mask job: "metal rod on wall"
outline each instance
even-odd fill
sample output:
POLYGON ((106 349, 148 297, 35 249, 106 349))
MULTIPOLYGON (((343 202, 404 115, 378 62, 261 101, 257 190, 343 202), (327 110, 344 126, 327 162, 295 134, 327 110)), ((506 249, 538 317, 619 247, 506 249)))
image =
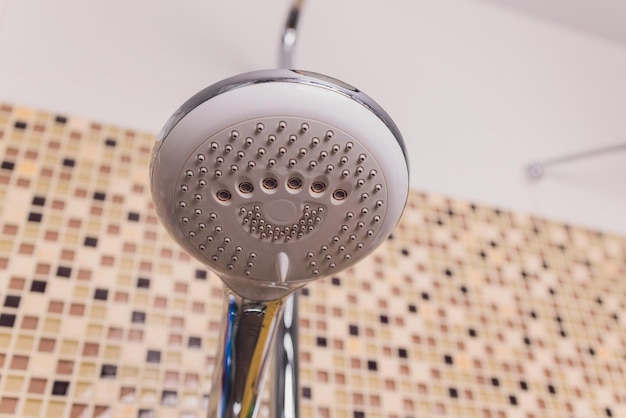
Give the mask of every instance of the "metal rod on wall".
POLYGON ((567 155, 533 163, 527 165, 526 170, 528 176, 533 179, 538 179, 543 177, 545 172, 546 167, 558 165, 570 162, 621 151, 626 151, 626 142, 612 145, 567 155))

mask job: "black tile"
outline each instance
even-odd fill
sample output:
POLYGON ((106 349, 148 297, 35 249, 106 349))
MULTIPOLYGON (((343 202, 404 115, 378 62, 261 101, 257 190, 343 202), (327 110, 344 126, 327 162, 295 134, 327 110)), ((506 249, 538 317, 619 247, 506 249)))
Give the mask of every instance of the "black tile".
POLYGON ((14 123, 14 127, 17 129, 19 129, 23 130, 27 128, 27 123, 21 121, 17 121, 14 123))
POLYGON ((115 378, 117 374, 117 366, 115 365, 107 364, 103 364, 101 368, 100 378, 115 378))
POLYGON ((41 222, 42 218, 42 214, 40 213, 30 212, 28 216, 28 221, 31 222, 35 222, 37 223, 41 222))
POLYGON ((32 200, 32 205, 37 206, 44 206, 46 201, 45 197, 39 196, 34 196, 32 200))
POLYGON ((155 418, 157 417, 156 413, 154 409, 139 409, 138 413, 137 418, 155 418))
POLYGON ((199 337, 190 336, 188 342, 188 347, 191 348, 201 348, 201 338, 199 337))
POLYGON ((517 400, 515 396, 513 395, 509 395, 509 403, 512 405, 517 405, 517 400))
POLYGON ((38 280, 34 280, 31 284, 31 289, 30 287, 31 292, 37 292, 44 293, 46 290, 47 282, 45 281, 38 280))
POLYGON ((59 266, 57 269, 56 275, 59 277, 63 277, 68 278, 71 276, 71 270, 73 270, 69 267, 63 266, 59 266))
POLYGON ((97 247, 98 239, 99 238, 86 236, 84 240, 84 246, 89 247, 97 247))
POLYGON ((405 256, 409 256, 409 251, 405 248, 404 247, 401 251, 402 255, 405 256))
POLYGON ((349 334, 354 336, 358 336, 359 335, 359 331, 358 326, 354 325, 349 325, 349 334))
POLYGON ((377 371, 377 362, 372 360, 368 360, 367 363, 368 370, 373 371, 377 371))
POLYGON ((472 337, 476 337, 477 335, 477 334, 476 330, 470 328, 468 331, 468 334, 472 337))
POLYGON ((59 115, 58 114, 55 118, 55 122, 58 123, 63 124, 67 123, 67 117, 59 115))
POLYGON ((456 388, 449 388, 449 396, 453 398, 458 398, 458 392, 456 388))
POLYGON ((446 364, 451 365, 453 364, 453 360, 452 356, 448 355, 444 355, 444 360, 446 364))
POLYGON ((128 215, 128 220, 130 221, 134 221, 136 222, 140 220, 140 216, 138 213, 134 212, 129 212, 128 215))
POLYGON ((430 297, 428 293, 424 292, 422 292, 421 296, 423 300, 429 300, 430 297))
POLYGON ((406 349, 404 348, 399 348, 398 351, 398 356, 401 358, 408 358, 408 353, 406 349))
POLYGON ((554 394, 556 394, 556 390, 554 386, 553 385, 549 385, 547 386, 549 393, 554 394))
POLYGON ((70 167, 74 167, 75 165, 75 160, 70 158, 65 158, 63 161, 63 166, 70 167))
POLYGON ((331 280, 332 285, 336 286, 340 286, 341 284, 341 282, 339 278, 337 277, 333 277, 331 280))
POLYGON ((1 169, 9 170, 13 170, 15 166, 15 163, 10 161, 3 161, 1 164, 1 169))
POLYGON ((197 279, 201 279, 203 280, 207 278, 207 274, 206 270, 201 270, 197 269, 195 273, 195 278, 197 279))
POLYGON ((327 345, 327 339, 324 337, 317 337, 316 342, 317 346, 324 347, 328 346, 327 345))
POLYGON ((150 279, 146 278, 141 278, 141 277, 137 279, 137 287, 140 288, 149 289, 150 287, 150 279))
POLYGON ((492 385, 496 387, 499 387, 499 379, 494 377, 491 380, 492 385))
POLYGON ((146 358, 146 362, 149 363, 160 363, 161 359, 161 352, 157 350, 148 350, 146 358))
POLYGON ((161 401, 161 405, 168 406, 174 406, 177 404, 178 400, 177 392, 172 390, 163 390, 162 392, 161 401))
POLYGON ((526 382, 524 381, 520 381, 519 384, 521 389, 525 391, 528 390, 528 386, 526 382))
POLYGON ((305 297, 309 296, 310 292, 309 294, 309 289, 305 287, 300 289, 300 294, 305 297))
POLYGON ((63 395, 63 396, 67 395, 67 394, 69 387, 69 382, 67 381, 54 381, 52 388, 52 395, 63 395))
POLYGON ((364 412, 360 411, 354 411, 353 418, 365 418, 366 416, 364 412))
POLYGON ((4 306, 7 307, 18 308, 21 300, 21 297, 16 295, 8 295, 5 297, 4 306))
POLYGON ((2 313, 4 314, 0 314, 0 327, 13 327, 15 323, 16 317, 16 315, 12 314, 8 314, 2 313))
POLYGON ((609 417, 613 417, 613 414, 611 409, 607 408, 606 407, 605 412, 606 416, 609 417))
POLYGON ((103 192, 94 192, 93 197, 94 200, 104 201, 106 198, 106 194, 103 192))
POLYGON ((409 312, 412 313, 416 313, 417 311, 417 307, 415 305, 411 304, 408 307, 409 312))
POLYGON ((106 289, 96 288, 94 294, 94 299, 99 300, 107 300, 108 298, 108 290, 106 289))
POLYGON ((389 322, 389 319, 387 315, 380 315, 379 319, 381 323, 386 324, 390 323, 389 322))
POLYGON ((309 387, 302 387, 302 397, 307 399, 311 399, 312 393, 311 388, 309 387))
POLYGON ((447 277, 452 277, 453 273, 450 269, 446 269, 445 268, 444 273, 447 277))
POLYGON ((131 322, 136 323, 145 323, 146 318, 146 314, 145 312, 137 311, 133 311, 131 317, 131 322))
POLYGON ((105 141, 105 145, 109 147, 115 147, 117 143, 116 144, 116 140, 111 138, 107 138, 105 141))

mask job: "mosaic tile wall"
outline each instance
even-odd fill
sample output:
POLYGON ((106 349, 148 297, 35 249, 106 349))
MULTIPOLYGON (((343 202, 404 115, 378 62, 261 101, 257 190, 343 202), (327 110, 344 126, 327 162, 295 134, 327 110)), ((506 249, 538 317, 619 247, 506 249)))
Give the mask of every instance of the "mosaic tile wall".
MULTIPOLYGON (((460 201, 412 192, 406 213, 394 234, 370 259, 339 275, 316 282, 301 292, 301 417, 364 418, 471 417, 490 418, 626 417, 626 239, 460 201)), ((72 117, 8 105, 0 105, 0 417, 204 417, 221 312, 222 292, 219 280, 178 249, 157 222, 149 197, 147 169, 153 136, 72 117)))

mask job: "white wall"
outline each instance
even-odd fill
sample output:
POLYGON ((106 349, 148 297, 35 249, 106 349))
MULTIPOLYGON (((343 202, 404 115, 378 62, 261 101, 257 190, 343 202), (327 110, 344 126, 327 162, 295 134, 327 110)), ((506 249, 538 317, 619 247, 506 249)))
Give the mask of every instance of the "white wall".
MULTIPOLYGON (((539 182, 529 182, 523 172, 527 162, 626 141, 626 45, 478 0, 356 1, 309 0, 301 24, 301 37, 296 59, 299 67, 326 73, 358 86, 380 102, 396 120, 409 144, 411 155, 411 180, 414 188, 472 200, 626 235, 626 152, 553 168, 539 182)), ((0 101, 34 106, 155 132, 178 105, 197 90, 227 75, 275 65, 277 40, 289 0, 221 2, 203 0, 159 1, 0 0, 0 101)))

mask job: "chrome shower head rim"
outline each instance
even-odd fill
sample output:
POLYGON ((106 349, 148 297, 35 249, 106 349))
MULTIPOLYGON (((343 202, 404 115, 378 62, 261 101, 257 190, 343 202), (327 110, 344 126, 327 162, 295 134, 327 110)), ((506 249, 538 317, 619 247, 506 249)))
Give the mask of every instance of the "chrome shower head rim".
POLYGON ((384 240, 398 221, 408 197, 408 166, 402 137, 388 115, 370 98, 353 87, 321 75, 289 70, 263 70, 233 77, 206 88, 188 101, 172 116, 158 138, 151 162, 152 188, 157 213, 172 236, 189 252, 213 270, 236 292, 246 297, 267 300, 282 297, 311 280, 339 271, 365 257, 384 240), (292 201, 294 206, 283 204, 282 209, 292 212, 287 218, 277 220, 276 235, 269 237, 246 224, 257 219, 268 224, 277 219, 262 203, 272 199, 285 202, 292 201), (252 238, 261 247, 264 240, 279 244, 290 240, 289 234, 294 235, 288 250, 284 247, 260 248, 258 260, 247 260, 250 251, 228 254, 227 246, 214 246, 219 241, 249 243, 252 238), (287 227, 281 221, 295 221, 294 228, 308 219, 293 215, 297 212, 305 217, 312 215, 330 230, 330 234, 315 233, 311 225, 308 231, 277 229, 287 227), (244 237, 231 235, 237 227, 230 212, 244 210, 238 220, 249 234, 244 237), (358 196, 361 202, 353 220, 351 210, 336 216, 341 204, 347 210, 358 196), (307 251, 297 244, 301 237, 321 248, 307 251), (221 218, 217 224, 198 220, 210 214, 221 218), (344 257, 339 261, 325 251, 335 245, 332 250, 344 257), (264 269, 255 270, 242 265, 258 265, 266 262, 264 269), (236 262, 223 262, 223 256, 232 257, 236 262), (215 207, 228 212, 208 212, 215 207), (359 229, 362 234, 352 233, 348 229, 359 229), (303 263, 311 263, 308 269, 301 268, 303 263), (217 235, 206 234, 209 230, 216 231, 217 235), (307 138, 305 147, 299 138, 307 138), (247 160, 252 153, 256 159, 247 160), (324 246, 325 239, 333 239, 324 246))

